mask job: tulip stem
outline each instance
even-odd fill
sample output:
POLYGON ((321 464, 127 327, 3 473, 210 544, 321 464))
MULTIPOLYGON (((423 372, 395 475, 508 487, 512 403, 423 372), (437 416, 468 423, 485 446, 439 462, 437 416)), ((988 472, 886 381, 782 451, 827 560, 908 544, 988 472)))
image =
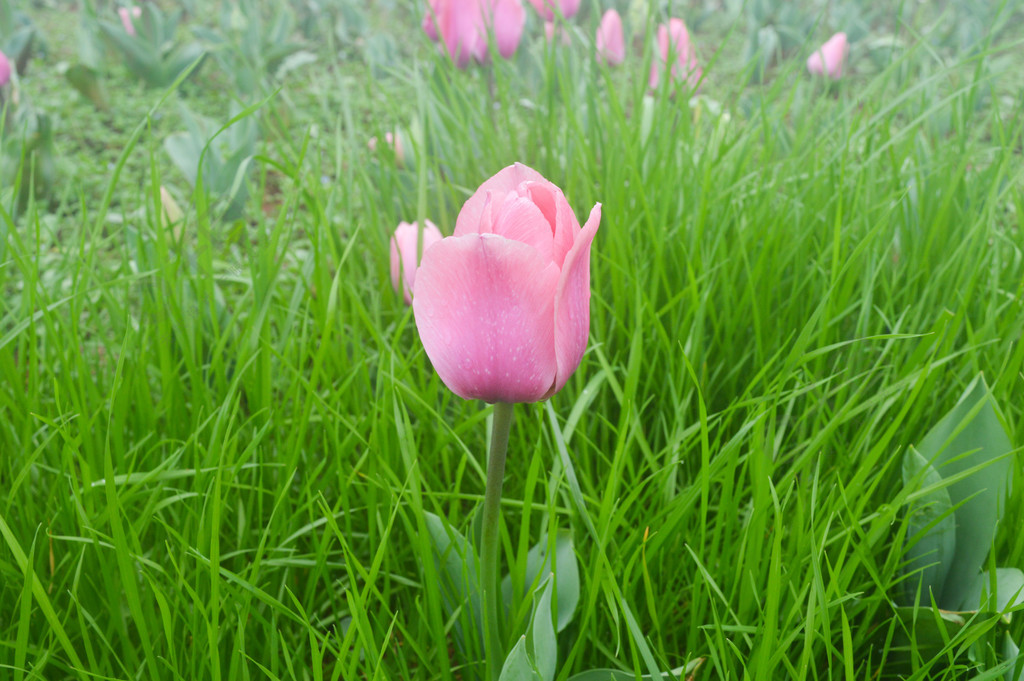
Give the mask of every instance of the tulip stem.
POLYGON ((482 581, 482 596, 485 662, 489 681, 497 681, 504 661, 504 650, 501 627, 503 609, 499 578, 498 552, 499 546, 500 504, 509 435, 514 405, 509 403, 495 403, 493 412, 492 435, 487 466, 485 495, 483 503, 480 546, 482 581))

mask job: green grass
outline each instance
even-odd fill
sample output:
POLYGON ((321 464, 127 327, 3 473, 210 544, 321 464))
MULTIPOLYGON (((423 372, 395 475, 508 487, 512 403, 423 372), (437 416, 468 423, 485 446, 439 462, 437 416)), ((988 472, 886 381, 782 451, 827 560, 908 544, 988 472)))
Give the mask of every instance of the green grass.
MULTIPOLYGON (((419 7, 402 5, 400 64, 380 81, 360 62, 337 63, 329 25, 312 64, 256 113, 264 130, 245 221, 231 226, 214 220, 163 153, 162 136, 179 128, 173 108, 112 64, 104 82, 118 105, 108 121, 47 72, 64 53, 36 61, 24 87, 61 116, 57 145, 67 173, 54 202, 13 218, 7 198, 0 218, 0 679, 468 679, 476 666, 456 656, 422 513, 436 512, 464 531, 483 494, 488 408, 447 392, 422 352, 411 311, 389 287, 387 238, 399 221, 428 217, 450 234, 461 203, 482 181, 515 160, 531 165, 561 187, 581 219, 597 201, 605 211, 592 256, 591 344, 574 378, 547 404, 517 405, 505 483, 502 561, 521 571, 527 551, 547 530, 573 530, 583 593, 574 622, 559 638, 559 679, 596 666, 647 672, 644 646, 665 669, 704 656, 701 679, 872 679, 887 669, 909 491, 900 484, 900 458, 951 406, 976 373, 985 372, 1016 446, 1024 445, 1024 174, 1019 35, 997 30, 971 52, 955 52, 921 37, 930 15, 879 18, 907 47, 884 56, 857 43, 850 77, 830 88, 802 69, 823 28, 754 86, 739 56, 744 24, 711 17, 698 49, 708 71, 702 101, 645 92, 650 49, 631 53, 626 67, 608 73, 591 60, 592 9, 568 49, 548 49, 534 15, 515 60, 460 72, 430 50, 418 29, 419 7), (401 169, 365 141, 397 125, 422 130, 414 164, 401 169), (184 225, 171 228, 159 205, 160 185, 168 185, 186 211, 184 225)), ((1014 495, 994 546, 993 563, 1024 568, 1023 503, 1014 495)), ((179 94, 206 114, 228 110, 223 75, 209 62, 179 94)), ((951 653, 919 661, 910 678, 962 678, 970 661, 951 653)), ((1012 2, 1003 16, 1009 27, 1021 9, 1012 2)), ((1014 483, 1023 485, 1021 458, 1014 456, 1014 483)), ((371 25, 390 26, 383 10, 371 25)))

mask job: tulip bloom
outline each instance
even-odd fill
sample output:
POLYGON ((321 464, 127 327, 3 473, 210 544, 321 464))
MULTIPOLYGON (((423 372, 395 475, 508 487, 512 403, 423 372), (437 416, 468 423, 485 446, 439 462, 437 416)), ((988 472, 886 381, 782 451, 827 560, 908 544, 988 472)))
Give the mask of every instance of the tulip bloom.
POLYGON ((560 189, 528 166, 517 164, 507 167, 482 184, 461 209, 453 235, 438 242, 425 252, 417 274, 413 310, 423 347, 443 382, 460 397, 502 403, 533 402, 546 399, 562 388, 580 363, 589 335, 590 249, 601 219, 600 204, 595 205, 582 229, 560 189))
MULTIPOLYGON (((387 131, 384 136, 385 144, 392 149, 396 165, 400 168, 404 167, 406 157, 405 154, 405 148, 400 135, 396 132, 387 131)), ((367 141, 367 147, 372 152, 376 152, 378 147, 378 139, 374 136, 367 141)))
POLYGON ((544 24, 545 37, 548 43, 553 44, 557 37, 559 41, 563 46, 569 45, 571 41, 569 33, 564 26, 558 26, 553 22, 549 21, 544 24))
POLYGON ((611 65, 619 65, 625 60, 625 45, 621 15, 614 9, 608 9, 602 18, 596 34, 596 48, 598 60, 611 65))
POLYGON ((9 61, 5 54, 0 50, 0 87, 5 86, 10 81, 12 69, 9 61))
MULTIPOLYGON (((397 228, 391 240, 390 253, 390 267, 391 279, 394 290, 402 293, 406 304, 412 303, 413 288, 418 268, 417 264, 419 232, 418 223, 401 222, 397 228)), ((431 246, 442 240, 442 235, 437 226, 429 220, 425 220, 425 225, 423 229, 423 243, 422 252, 424 255, 431 246)))
POLYGON ((421 25, 431 40, 441 40, 447 52, 459 68, 464 68, 472 58, 481 63, 488 59, 488 31, 493 30, 499 54, 508 59, 517 49, 525 22, 525 11, 520 0, 428 0, 429 7, 421 25))
POLYGON ((671 18, 668 24, 659 25, 657 40, 658 44, 658 54, 651 66, 649 78, 649 87, 653 90, 657 89, 662 71, 669 68, 669 79, 675 81, 685 81, 692 87, 697 87, 703 72, 697 62, 695 50, 684 22, 677 18, 671 18))
POLYGON ((834 80, 840 79, 845 68, 849 52, 849 47, 846 33, 840 32, 834 35, 827 41, 813 54, 807 60, 807 67, 810 73, 818 75, 826 75, 834 80))
POLYGON ((142 11, 141 7, 135 7, 127 8, 123 7, 118 9, 118 13, 125 31, 129 36, 136 36, 136 30, 133 23, 133 19, 137 19, 141 17, 142 11))
POLYGON ((531 3, 544 20, 550 22, 554 20, 556 6, 564 18, 570 18, 578 12, 581 0, 530 0, 531 3))

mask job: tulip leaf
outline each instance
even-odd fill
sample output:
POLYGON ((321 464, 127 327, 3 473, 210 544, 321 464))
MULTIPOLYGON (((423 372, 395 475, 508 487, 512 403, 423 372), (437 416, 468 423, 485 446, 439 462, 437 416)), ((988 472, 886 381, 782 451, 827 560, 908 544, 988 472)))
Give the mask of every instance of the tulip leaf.
POLYGON ((916 656, 923 660, 933 659, 944 651, 949 643, 968 623, 962 614, 939 609, 915 606, 895 607, 895 614, 903 622, 904 628, 890 648, 890 660, 893 665, 912 667, 911 656, 916 656))
POLYGON ((1005 505, 1005 496, 1009 489, 1011 444, 985 380, 980 374, 970 385, 954 408, 931 429, 918 446, 918 451, 946 480, 958 476, 948 487, 950 499, 955 508, 956 531, 955 538, 956 549, 947 575, 940 605, 956 608, 964 601, 967 592, 984 563, 1005 505))
POLYGON ((544 681, 540 674, 535 669, 529 658, 526 647, 526 636, 522 636, 512 650, 506 659, 499 677, 499 681, 544 681))
POLYGON ((956 529, 949 492, 942 484, 941 476, 916 449, 910 447, 904 456, 902 466, 903 484, 908 487, 915 484, 929 490, 911 506, 908 522, 905 574, 909 576, 904 582, 905 603, 911 604, 919 602, 930 603, 932 599, 940 599, 955 551, 956 529))
POLYGON ((632 672, 609 669, 597 669, 585 671, 569 677, 568 681, 636 681, 639 677, 640 681, 674 681, 680 678, 692 679, 706 659, 702 657, 690 661, 687 665, 674 669, 669 673, 665 673, 656 677, 646 674, 638 676, 632 672))
MULTIPOLYGON (((989 594, 992 583, 992 575, 987 571, 979 574, 975 577, 962 602, 958 608, 962 610, 981 610, 1002 613, 1017 607, 1024 605, 1024 572, 1015 568, 996 568, 995 573, 995 583, 996 591, 994 599, 989 594)), ((1009 624, 1011 613, 1007 612, 1004 618, 1009 624)))
POLYGON ((198 43, 190 42, 178 48, 170 55, 165 58, 161 82, 153 84, 160 86, 168 86, 176 80, 179 76, 196 62, 200 62, 192 71, 193 73, 199 69, 205 59, 206 53, 198 43))
MULTIPOLYGON (((553 572, 556 595, 557 632, 563 631, 572 620, 580 598, 579 570, 571 532, 567 530, 559 530, 556 535, 553 555, 548 552, 548 539, 543 539, 531 548, 527 555, 524 577, 524 590, 526 590, 543 575, 553 572), (551 559, 554 555, 554 566, 551 559)), ((514 591, 512 587, 511 576, 506 576, 502 583, 502 595, 507 608, 511 611, 514 591)))
POLYGON ((299 50, 282 58, 279 65, 276 70, 275 75, 277 79, 282 80, 286 77, 288 73, 301 67, 315 62, 318 58, 314 53, 304 50, 299 50))
POLYGON ((1024 681, 1024 660, 1020 659, 1019 649, 1011 636, 1007 633, 1004 639, 1003 656, 1006 661, 1015 660, 1016 662, 1006 670, 1004 677, 1004 681, 1024 681))
POLYGON ((179 132, 167 136, 164 141, 164 147, 174 163, 185 176, 189 183, 194 186, 197 180, 200 159, 202 152, 202 142, 194 136, 179 132))
POLYGON ((557 639, 552 616, 552 595, 553 575, 549 575, 544 581, 540 592, 534 595, 534 610, 531 624, 528 631, 528 641, 532 646, 532 659, 541 678, 545 681, 550 681, 554 678, 557 660, 557 639))
POLYGON ((148 79, 150 73, 155 74, 157 70, 157 60, 152 50, 138 37, 127 34, 122 26, 99 20, 98 25, 113 46, 122 53, 125 58, 125 64, 133 73, 144 79, 148 79))
POLYGON ((776 60, 780 51, 780 37, 774 26, 769 25, 761 27, 749 36, 746 51, 748 61, 756 60, 751 73, 751 82, 756 83, 764 82, 768 70, 776 60))
POLYGON ((78 92, 92 103, 98 110, 105 111, 109 108, 104 90, 94 70, 82 64, 77 64, 68 68, 65 74, 66 79, 78 92))
POLYGON ((481 649, 482 613, 479 564, 475 551, 463 535, 448 525, 437 515, 425 511, 425 521, 433 544, 435 560, 437 564, 443 604, 449 615, 460 613, 456 625, 457 643, 464 652, 481 649))

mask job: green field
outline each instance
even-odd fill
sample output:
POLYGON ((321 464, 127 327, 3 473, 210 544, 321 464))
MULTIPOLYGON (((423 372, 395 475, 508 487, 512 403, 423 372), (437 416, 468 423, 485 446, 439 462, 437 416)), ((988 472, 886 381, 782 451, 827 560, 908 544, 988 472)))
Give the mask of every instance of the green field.
POLYGON ((515 405, 504 483, 499 563, 515 585, 499 637, 505 653, 546 620, 531 609, 543 580, 527 553, 559 548, 554 597, 563 610, 574 583, 579 595, 557 633, 557 668, 550 678, 535 657, 555 636, 529 638, 529 670, 502 679, 567 680, 590 669, 616 669, 581 681, 616 681, 666 673, 693 679, 1024 679, 1006 641, 1024 642, 1023 597, 1011 588, 1024 564, 1024 228, 1024 2, 586 1, 553 44, 531 4, 516 55, 458 69, 420 28, 427 3, 398 0, 205 0, 147 5, 138 42, 124 43, 115 4, 104 0, 3 0, 0 50, 29 20, 36 34, 23 67, 0 94, 0 679, 337 680, 475 680, 486 676, 471 605, 442 586, 461 572, 456 554, 435 555, 438 526, 472 537, 484 490, 492 406, 448 391, 425 354, 412 309, 390 285, 389 240, 398 222, 430 219, 448 236, 463 204, 485 180, 516 161, 531 166, 563 190, 581 225, 596 202, 604 211, 591 254, 590 342, 575 375, 549 401, 515 405), (1003 517, 987 517, 968 562, 1000 585, 1000 605, 960 607, 914 588, 931 553, 909 570, 908 555, 989 494, 1003 517), (698 93, 679 83, 648 89, 658 25, 674 16, 686 20, 703 72, 698 93), (968 443, 955 476, 940 468, 926 436, 972 385, 986 398, 949 432, 968 443), (617 5, 626 26, 626 61, 612 69, 594 59, 594 34, 603 10, 617 5), (850 36, 849 66, 838 81, 808 74, 805 61, 836 30, 850 36), (155 66, 129 54, 154 25, 181 10, 155 66), (980 480, 976 493, 957 507, 956 486, 980 480), (936 466, 907 472, 914 451, 936 466), (383 139, 397 131, 403 158, 383 139))

